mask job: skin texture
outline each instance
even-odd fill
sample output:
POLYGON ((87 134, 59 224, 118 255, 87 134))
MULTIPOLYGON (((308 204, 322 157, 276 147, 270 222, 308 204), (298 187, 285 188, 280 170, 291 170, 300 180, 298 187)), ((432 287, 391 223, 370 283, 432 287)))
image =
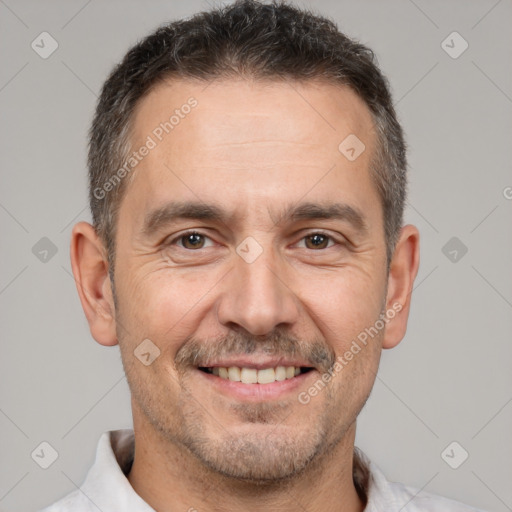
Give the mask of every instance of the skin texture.
POLYGON ((239 79, 204 83, 177 81, 161 83, 139 103, 134 119, 133 148, 139 148, 158 125, 192 96, 198 103, 136 166, 121 204, 116 238, 115 303, 104 248, 91 226, 83 221, 74 227, 71 246, 72 266, 81 300, 93 337, 102 345, 119 345, 130 389, 136 440, 135 459, 128 479, 138 494, 159 512, 175 510, 286 510, 361 511, 365 507, 352 482, 352 459, 356 420, 373 387, 382 348, 393 348, 405 335, 413 283, 419 267, 419 232, 413 225, 404 226, 387 275, 382 205, 367 168, 376 142, 369 108, 351 90, 317 82, 257 82, 239 79), (195 367, 240 354, 256 364, 268 358, 294 358, 315 369, 302 376, 298 386, 273 398, 235 396, 195 367), (180 219, 146 232, 143 228, 149 212, 173 200, 218 205, 230 215, 221 222, 208 219, 180 219), (298 401, 298 394, 308 390, 365 329, 375 324, 381 314, 399 304, 401 309, 307 405, 298 401), (278 219, 285 208, 305 202, 321 205, 344 203, 362 213, 367 229, 364 233, 346 219, 278 219), (367 147, 355 161, 349 161, 337 148, 349 134, 355 134, 367 147), (147 338, 159 349, 161 354, 147 367, 134 354, 134 349, 147 338), (250 236, 262 253, 250 264, 236 252, 250 236), (182 237, 189 228, 204 236, 196 238, 182 237))

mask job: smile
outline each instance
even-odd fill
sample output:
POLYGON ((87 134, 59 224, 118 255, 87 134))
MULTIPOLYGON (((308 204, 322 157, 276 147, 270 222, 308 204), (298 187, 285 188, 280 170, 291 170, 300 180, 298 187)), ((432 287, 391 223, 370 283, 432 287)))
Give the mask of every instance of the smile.
POLYGON ((229 367, 216 366, 212 367, 199 367, 199 370, 226 380, 250 385, 261 384, 261 385, 284 381, 296 377, 301 374, 306 373, 314 369, 310 367, 282 366, 255 369, 257 368, 232 366, 229 367))

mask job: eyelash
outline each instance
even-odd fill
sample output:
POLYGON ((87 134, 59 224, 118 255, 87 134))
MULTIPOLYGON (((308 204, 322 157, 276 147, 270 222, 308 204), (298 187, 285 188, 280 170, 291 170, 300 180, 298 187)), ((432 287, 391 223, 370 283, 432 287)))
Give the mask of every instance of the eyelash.
MULTIPOLYGON (((164 243, 165 246, 169 246, 174 245, 183 238, 190 235, 198 235, 211 240, 209 236, 199 231, 195 230, 190 230, 185 232, 184 232, 174 238, 167 243, 164 243)), ((327 238, 335 244, 340 245, 344 245, 343 243, 337 240, 329 234, 320 230, 312 231, 306 234, 300 239, 301 241, 313 235, 319 235, 323 236, 327 238)), ((195 252, 205 248, 193 249, 188 249, 183 247, 179 247, 182 249, 191 252, 195 252)), ((333 247, 332 245, 325 248, 317 250, 320 251, 325 250, 333 247)), ((315 251, 314 248, 310 250, 315 251)))

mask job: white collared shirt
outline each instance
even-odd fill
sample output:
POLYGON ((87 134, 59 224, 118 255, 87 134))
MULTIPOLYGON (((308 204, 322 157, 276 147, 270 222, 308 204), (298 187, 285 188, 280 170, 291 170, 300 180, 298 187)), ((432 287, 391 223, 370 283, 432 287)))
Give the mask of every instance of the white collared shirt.
MULTIPOLYGON (((90 469, 82 486, 55 503, 38 512, 112 512, 156 512, 134 490, 126 476, 130 470, 133 461, 134 445, 134 432, 130 429, 110 431, 103 433, 98 444, 95 462, 90 469)), ((358 451, 360 459, 365 465, 369 475, 365 490, 367 498, 366 512, 484 512, 458 502, 415 489, 401 484, 388 481, 378 467, 370 461, 359 449, 358 451)))

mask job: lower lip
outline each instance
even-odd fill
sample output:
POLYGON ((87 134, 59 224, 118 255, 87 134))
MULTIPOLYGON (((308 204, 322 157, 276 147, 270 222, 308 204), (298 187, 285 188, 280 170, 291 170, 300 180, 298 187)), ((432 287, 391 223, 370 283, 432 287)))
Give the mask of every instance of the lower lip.
POLYGON ((298 388, 303 387, 306 380, 311 378, 316 372, 314 369, 306 373, 302 373, 290 379, 266 384, 246 384, 239 382, 232 381, 204 372, 200 370, 196 370, 197 373, 219 392, 228 396, 247 400, 260 401, 282 398, 287 394, 298 391, 298 388))

